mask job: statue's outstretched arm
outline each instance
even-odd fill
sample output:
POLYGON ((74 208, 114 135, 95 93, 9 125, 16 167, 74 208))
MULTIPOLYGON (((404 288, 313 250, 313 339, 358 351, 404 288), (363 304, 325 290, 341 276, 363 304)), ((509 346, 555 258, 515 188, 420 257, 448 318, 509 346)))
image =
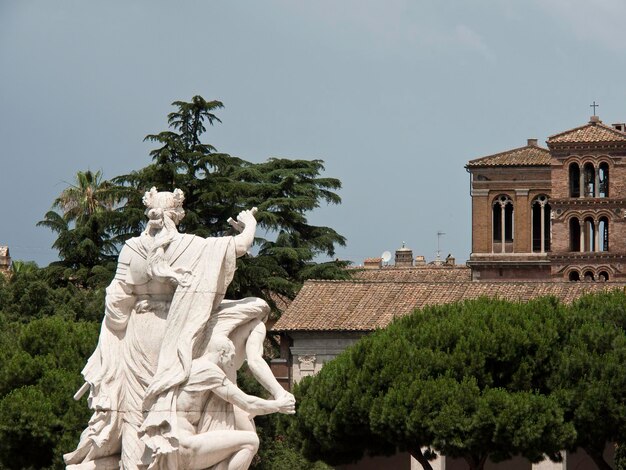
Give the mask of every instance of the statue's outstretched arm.
POLYGON ((254 396, 249 395, 240 390, 238 387, 227 379, 225 379, 223 384, 211 391, 224 400, 240 408, 253 416, 279 412, 287 414, 295 414, 295 401, 290 394, 284 395, 277 399, 271 400, 267 400, 254 396))
POLYGON ((258 382, 269 392, 270 392, 275 399, 287 393, 289 393, 278 383, 269 366, 263 357, 263 346, 266 335, 266 326, 262 321, 258 321, 258 323, 251 331, 246 342, 245 349, 247 363, 250 370, 258 382))

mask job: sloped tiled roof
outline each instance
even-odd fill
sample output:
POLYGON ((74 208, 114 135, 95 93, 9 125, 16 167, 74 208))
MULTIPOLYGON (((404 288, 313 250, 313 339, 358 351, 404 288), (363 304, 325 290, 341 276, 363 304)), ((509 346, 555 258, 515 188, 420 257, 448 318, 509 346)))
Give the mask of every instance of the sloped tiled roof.
POLYGON ((548 295, 553 295, 568 304, 583 294, 625 287, 626 283, 512 282, 389 282, 363 281, 307 281, 293 302, 274 326, 273 331, 360 331, 365 332, 385 327, 396 317, 407 315, 416 308, 478 298, 484 296, 495 297, 512 301, 526 301, 530 299, 548 295))
POLYGON ((471 280, 471 271, 469 267, 465 266, 442 266, 438 267, 430 266, 420 266, 422 267, 404 268, 397 268, 393 267, 387 268, 352 271, 352 278, 356 280, 375 281, 408 282, 430 282, 434 281, 443 282, 448 282, 467 281, 471 280))
POLYGON ((626 133, 620 131, 610 126, 604 124, 598 120, 597 121, 591 120, 588 124, 569 130, 551 136, 547 139, 549 144, 558 143, 589 143, 612 142, 626 142, 626 133))
POLYGON ((469 161, 466 168, 482 167, 509 166, 548 166, 550 162, 550 155, 549 150, 535 145, 529 145, 522 147, 469 161))

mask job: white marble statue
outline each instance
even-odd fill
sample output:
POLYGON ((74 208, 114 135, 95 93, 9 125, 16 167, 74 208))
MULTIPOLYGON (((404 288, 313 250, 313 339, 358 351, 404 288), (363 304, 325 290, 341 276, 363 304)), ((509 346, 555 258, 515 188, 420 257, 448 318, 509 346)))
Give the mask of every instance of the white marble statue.
POLYGON ((95 411, 75 451, 64 456, 68 470, 107 469, 247 469, 259 444, 252 419, 254 415, 276 412, 294 413, 295 401, 277 382, 262 356, 265 323, 270 307, 261 299, 225 300, 224 296, 235 270, 236 258, 246 253, 252 245, 256 228, 254 211, 241 211, 233 225, 241 232, 234 237, 204 238, 178 233, 177 226, 184 216, 182 191, 160 192, 153 188, 143 196, 149 221, 141 236, 128 240, 120 253, 116 275, 106 292, 105 314, 98 345, 83 371, 86 384, 76 395, 77 400, 89 388, 89 406, 95 411), (236 387, 236 371, 245 361, 260 384, 272 394, 274 400, 264 400, 244 394, 236 387))

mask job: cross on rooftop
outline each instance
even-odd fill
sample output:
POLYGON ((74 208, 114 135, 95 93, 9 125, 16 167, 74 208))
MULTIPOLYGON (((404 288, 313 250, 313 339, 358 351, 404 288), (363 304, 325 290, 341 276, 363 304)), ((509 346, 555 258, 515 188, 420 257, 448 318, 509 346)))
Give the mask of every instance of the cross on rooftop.
POLYGON ((595 100, 594 100, 592 105, 589 106, 593 108, 593 114, 595 117, 596 113, 596 107, 599 107, 599 105, 595 103, 595 100))

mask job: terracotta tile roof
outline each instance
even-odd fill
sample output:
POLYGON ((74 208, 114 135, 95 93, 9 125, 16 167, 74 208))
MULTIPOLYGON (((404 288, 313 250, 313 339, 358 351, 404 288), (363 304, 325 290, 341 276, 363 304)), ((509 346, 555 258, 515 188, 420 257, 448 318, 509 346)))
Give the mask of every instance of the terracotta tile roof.
POLYGON ((522 147, 469 161, 465 168, 504 166, 548 166, 550 162, 550 155, 549 150, 535 145, 528 145, 522 147))
POLYGON ((288 308, 292 301, 291 299, 285 296, 278 293, 272 291, 267 294, 270 298, 275 304, 277 309, 281 312, 283 312, 288 308))
POLYGON ((524 301, 541 296, 552 295, 569 304, 583 294, 625 287, 626 283, 580 283, 558 282, 393 282, 367 281, 307 281, 296 298, 274 326, 273 331, 370 331, 387 326, 395 317, 406 315, 416 308, 478 298, 482 296, 496 297, 513 301, 524 301))
POLYGON ((410 282, 448 282, 467 281, 471 280, 471 271, 469 267, 465 266, 442 266, 438 267, 426 266, 421 267, 407 268, 397 268, 393 267, 377 269, 363 270, 355 270, 351 272, 352 278, 356 280, 375 281, 410 282))
POLYGON ((553 135, 548 138, 548 144, 559 143, 586 143, 609 142, 626 142, 626 133, 620 131, 610 126, 605 125, 600 121, 590 121, 588 124, 566 131, 553 135))
POLYGON ((370 263, 382 262, 382 258, 378 257, 376 258, 366 258, 363 262, 370 263))

